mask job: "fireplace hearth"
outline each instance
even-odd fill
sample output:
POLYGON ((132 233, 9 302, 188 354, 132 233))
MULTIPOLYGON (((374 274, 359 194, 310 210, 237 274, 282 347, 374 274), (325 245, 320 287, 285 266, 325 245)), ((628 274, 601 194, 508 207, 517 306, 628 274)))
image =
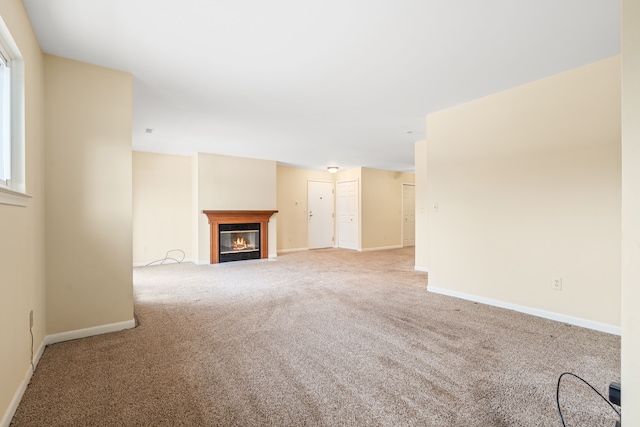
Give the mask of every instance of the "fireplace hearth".
POLYGON ((268 258, 268 224, 270 218, 277 210, 253 211, 242 211, 206 210, 202 212, 207 215, 210 226, 210 264, 224 262, 268 258))

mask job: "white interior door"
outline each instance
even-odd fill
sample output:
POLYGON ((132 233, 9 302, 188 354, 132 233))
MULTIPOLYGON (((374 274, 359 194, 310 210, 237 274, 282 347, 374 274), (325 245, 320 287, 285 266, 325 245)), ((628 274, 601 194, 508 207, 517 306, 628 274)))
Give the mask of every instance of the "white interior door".
POLYGON ((308 249, 314 249, 325 248, 334 246, 334 186, 333 182, 317 181, 308 180, 308 209, 307 213, 308 219, 308 249))
POLYGON ((359 241, 359 197, 358 180, 342 182, 337 184, 337 205, 338 227, 338 247, 348 249, 357 250, 359 241))
POLYGON ((403 184, 403 246, 415 246, 415 185, 411 184, 403 184))

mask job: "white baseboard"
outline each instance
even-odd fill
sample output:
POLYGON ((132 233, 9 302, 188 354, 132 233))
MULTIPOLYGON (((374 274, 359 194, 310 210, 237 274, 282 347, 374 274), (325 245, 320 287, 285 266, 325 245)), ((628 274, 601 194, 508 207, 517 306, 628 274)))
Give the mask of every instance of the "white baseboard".
POLYGON ((394 249, 398 249, 404 247, 401 245, 394 245, 390 246, 378 247, 369 248, 365 248, 361 249, 361 252, 375 251, 386 250, 394 249))
POLYGON ((44 340, 46 345, 77 339, 84 338, 101 334, 120 331, 126 329, 130 329, 135 327, 135 318, 127 321, 103 325, 60 333, 46 336, 44 340))
POLYGON ((310 249, 307 247, 303 248, 299 248, 287 249, 281 249, 276 252, 278 253, 285 253, 296 252, 307 251, 310 249))
MULTIPOLYGON (((146 266, 152 263, 155 263, 151 265, 161 265, 159 260, 155 260, 157 261, 134 262, 132 267, 139 267, 146 266)), ((192 263, 196 263, 195 259, 188 258, 183 259, 180 263, 186 263, 190 262, 192 263)), ((175 264, 178 262, 171 260, 168 259, 163 263, 164 265, 169 264, 175 264)))
POLYGON ((43 354, 46 347, 44 340, 43 342, 42 340, 34 356, 33 363, 35 368, 37 366, 42 355, 43 354))
MULTIPOLYGON (((31 365, 28 368, 23 380, 16 391, 5 413, 0 421, 0 427, 9 427, 13 417, 25 392, 33 374, 33 371, 31 365)), ((43 340, 34 355, 32 362, 35 369, 45 349, 45 344, 43 340)))
POLYGON ((414 265, 414 270, 422 272, 428 272, 428 268, 424 267, 421 267, 416 265, 415 267, 414 265))
POLYGON ((277 253, 275 254, 270 254, 268 255, 268 259, 277 259, 278 256, 277 253))
POLYGON ((621 327, 566 315, 535 308, 510 303, 474 295, 431 286, 427 286, 427 290, 430 292, 454 297, 511 310, 543 318, 603 332, 620 336, 621 334, 621 327))

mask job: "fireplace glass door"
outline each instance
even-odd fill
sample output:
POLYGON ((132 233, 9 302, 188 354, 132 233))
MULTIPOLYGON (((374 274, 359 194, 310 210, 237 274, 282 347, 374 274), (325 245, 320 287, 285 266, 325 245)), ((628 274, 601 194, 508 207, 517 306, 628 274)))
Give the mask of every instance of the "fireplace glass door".
POLYGON ((219 261, 223 262, 256 259, 260 258, 260 223, 249 223, 247 224, 219 224, 219 261))

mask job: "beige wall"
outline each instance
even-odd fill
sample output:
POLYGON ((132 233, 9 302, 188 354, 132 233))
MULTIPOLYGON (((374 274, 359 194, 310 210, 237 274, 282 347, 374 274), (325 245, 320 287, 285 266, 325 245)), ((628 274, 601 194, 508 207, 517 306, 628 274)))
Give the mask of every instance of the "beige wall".
MULTIPOLYGON (((191 156, 191 202, 192 206, 191 213, 191 253, 195 263, 199 263, 199 230, 202 212, 198 210, 199 208, 199 187, 200 189, 198 174, 199 155, 198 154, 191 156)), ((203 260, 204 263, 207 260, 203 260)))
POLYGON ((334 177, 336 183, 354 180, 358 180, 359 188, 359 216, 358 214, 360 240, 357 246, 362 250, 371 250, 398 247, 402 247, 402 183, 415 183, 415 174, 359 167, 337 172, 334 177))
POLYGON ((45 54, 45 124, 46 146, 45 154, 46 202, 46 277, 47 335, 133 320, 132 265, 132 78, 130 74, 45 54))
POLYGON ((624 389, 622 406, 624 410, 623 420, 625 425, 640 425, 640 407, 636 403, 640 401, 640 317, 638 310, 640 302, 640 145, 640 71, 640 3, 634 0, 622 0, 622 7, 622 225, 622 382, 624 389))
POLYGON ((422 271, 428 271, 428 204, 427 161, 427 141, 420 141, 415 144, 415 177, 416 189, 415 196, 416 218, 415 265, 415 269, 422 271))
POLYGON ((402 247, 402 183, 415 183, 415 174, 365 168, 361 168, 361 243, 362 250, 396 247, 402 247))
POLYGON ((333 181, 334 176, 326 171, 309 170, 277 165, 277 172, 278 247, 278 251, 307 249, 308 227, 307 213, 308 205, 308 180, 333 181))
MULTIPOLYGON (((133 264, 144 264, 164 258, 169 250, 180 249, 185 252, 186 260, 193 260, 191 238, 192 216, 191 157, 138 152, 133 152, 133 264)), ((173 258, 182 259, 182 253, 175 251, 167 255, 173 258)))
POLYGON ((547 311, 612 326, 620 326, 620 207, 621 201, 620 56, 592 64, 427 116, 428 177, 429 205, 438 202, 439 212, 429 212, 429 286, 547 311), (552 277, 562 277, 563 291, 551 290, 552 277))
POLYGON ((31 339, 29 328, 29 311, 34 310, 34 354, 45 336, 44 271, 44 176, 43 171, 44 135, 43 131, 44 119, 43 65, 41 52, 21 0, 0 1, 0 16, 8 28, 22 55, 25 67, 25 96, 26 192, 33 196, 27 207, 0 204, 0 424, 9 420, 12 401, 22 382, 27 379, 30 371, 31 339))
POLYGON ((362 174, 362 169, 364 169, 360 167, 356 167, 358 168, 354 168, 342 171, 338 171, 335 175, 335 182, 347 181, 359 179, 360 181, 362 174))
MULTIPOLYGON (((133 156, 133 232, 134 264, 143 264, 163 258, 168 250, 177 248, 185 251, 187 261, 209 263, 210 233, 208 221, 202 210, 253 210, 276 209, 276 163, 271 161, 201 153, 188 157, 135 152, 133 156)), ((275 214, 269 224, 269 255, 275 257, 278 238, 275 214)), ((181 257, 180 252, 171 252, 170 257, 181 257)))
MULTIPOLYGON (((276 210, 276 161, 271 161, 210 154, 199 153, 196 155, 198 207, 194 219, 198 225, 198 253, 197 258, 200 263, 208 263, 210 258, 210 230, 206 215, 202 214, 202 210, 276 210)), ((269 256, 276 256, 277 250, 277 214, 271 218, 269 225, 269 256)))
POLYGON ((341 171, 333 175, 324 171, 307 170, 283 166, 277 166, 277 175, 278 241, 278 251, 307 249, 307 186, 309 180, 316 180, 340 182, 359 179, 360 199, 360 230, 361 242, 360 246, 363 250, 387 247, 398 247, 402 245, 402 183, 415 183, 414 173, 405 173, 359 167, 341 171))

